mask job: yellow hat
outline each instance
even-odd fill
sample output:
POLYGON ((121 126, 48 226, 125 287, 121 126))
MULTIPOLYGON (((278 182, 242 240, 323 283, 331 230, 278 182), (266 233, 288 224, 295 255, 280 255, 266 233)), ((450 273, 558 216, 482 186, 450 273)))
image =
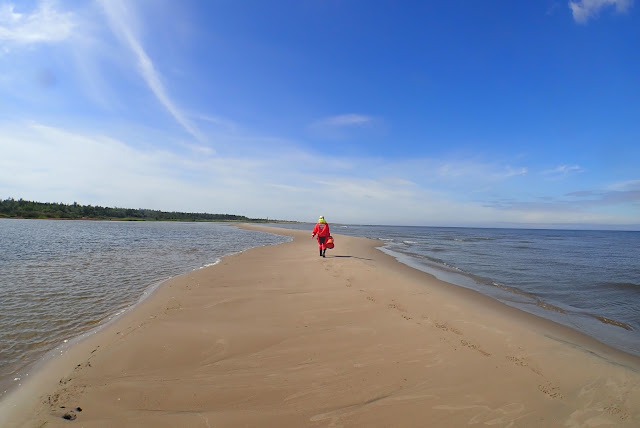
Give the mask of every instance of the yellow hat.
POLYGON ((320 216, 318 222, 320 223, 324 223, 326 222, 323 216, 320 216))

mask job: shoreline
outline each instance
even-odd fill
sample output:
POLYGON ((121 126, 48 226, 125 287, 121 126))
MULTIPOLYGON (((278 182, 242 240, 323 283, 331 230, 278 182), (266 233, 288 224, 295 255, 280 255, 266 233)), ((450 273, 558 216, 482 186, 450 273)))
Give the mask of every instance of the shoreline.
MULTIPOLYGON (((487 289, 488 285, 480 280, 472 274, 449 271, 436 266, 420 265, 412 260, 410 255, 405 254, 386 249, 382 246, 381 251, 403 264, 432 276, 448 284, 475 292, 510 307, 569 329, 578 333, 614 350, 631 356, 640 358, 640 351, 634 352, 623 347, 620 341, 617 342, 618 346, 613 342, 608 343, 586 331, 581 330, 577 325, 571 325, 569 317, 564 320, 560 317, 569 315, 567 311, 553 303, 548 303, 535 295, 517 288, 500 285, 497 286, 493 283, 496 290, 487 289), (514 296, 525 296, 529 301, 518 300, 514 296), (463 278, 457 281, 455 277, 463 278)), ((582 317, 589 318, 602 324, 630 331, 635 330, 627 323, 591 313, 583 313, 582 317)))
MULTIPOLYGON (((64 358, 59 354, 65 354, 70 351, 74 351, 76 346, 83 343, 88 339, 97 334, 134 310, 148 299, 167 282, 200 270, 209 268, 220 263, 222 258, 233 256, 248 250, 242 250, 230 253, 218 258, 214 261, 195 268, 187 272, 154 281, 148 284, 140 296, 127 306, 116 309, 111 313, 107 315, 93 327, 76 335, 71 335, 33 361, 14 374, 20 377, 17 384, 12 384, 10 379, 13 375, 6 378, 4 390, 0 394, 0 426, 4 426, 3 422, 7 424, 7 419, 3 419, 3 410, 9 411, 12 406, 21 406, 25 396, 31 394, 36 389, 40 387, 43 379, 51 381, 52 377, 42 372, 58 365, 64 366, 64 358)), ((28 220, 62 220, 85 221, 129 221, 121 219, 113 218, 108 219, 88 218, 77 219, 65 218, 21 218, 13 217, 13 219, 28 220)), ((252 222, 238 221, 220 221, 216 220, 204 221, 158 220, 159 221, 172 221, 189 223, 200 222, 225 223, 232 227, 240 227, 244 224, 252 224, 252 222)), ((264 244, 261 246, 267 246, 275 244, 264 244)), ((263 222, 256 222, 257 225, 263 222)))
POLYGON ((64 424, 60 407, 84 409, 76 414, 86 427, 122 420, 125 426, 169 426, 178 422, 202 427, 206 418, 229 427, 243 424, 267 426, 325 426, 333 421, 355 426, 368 422, 371 427, 392 420, 402 426, 421 426, 406 419, 408 408, 434 420, 433 426, 499 419, 531 423, 556 418, 578 423, 605 419, 620 426, 633 426, 640 419, 640 359, 559 324, 509 306, 480 293, 437 280, 432 275, 413 268, 378 250, 376 241, 339 235, 336 249, 330 251, 326 260, 319 259, 307 232, 249 224, 241 227, 294 237, 293 241, 273 246, 259 247, 223 258, 221 263, 167 280, 139 304, 95 334, 72 346, 12 396, 12 414, 28 423, 64 424), (450 404, 475 393, 474 404, 450 404), (466 387, 450 382, 464 371, 466 387), (594 392, 585 401, 579 392, 589 385, 594 392), (491 387, 492 381, 502 385, 506 393, 491 387), (363 411, 340 405, 355 402, 363 411), (210 397, 187 400, 183 394, 210 397), (351 393, 340 392, 345 385, 352 385, 351 393), (157 419, 149 410, 165 416, 167 420, 157 419), (192 409, 186 414, 175 413, 182 408, 192 409), (127 397, 126 403, 111 398, 127 397), (250 317, 265 321, 256 324, 250 317), (342 381, 331 382, 331 375, 342 381), (612 395, 612 384, 619 393, 612 395))
MULTIPOLYGON (((615 347, 600 341, 596 338, 569 326, 498 300, 480 291, 437 278, 433 273, 417 268, 398 260, 396 256, 381 250, 384 245, 384 241, 370 238, 356 237, 355 238, 370 241, 373 247, 385 258, 384 263, 385 267, 411 273, 420 281, 426 276, 433 280, 429 285, 439 287, 450 292, 453 297, 473 300, 476 302, 481 301, 483 305, 508 313, 520 320, 537 326, 546 333, 554 331, 562 334, 557 340, 563 340, 577 347, 583 347, 591 352, 600 351, 607 355, 613 355, 617 361, 628 363, 630 368, 640 372, 640 356, 615 347), (577 343, 573 343, 567 339, 571 339, 577 343)), ((260 231, 267 231, 275 234, 281 228, 249 224, 245 224, 240 227, 260 231)), ((344 238, 348 236, 337 233, 333 235, 344 238)), ((285 236, 291 236, 285 233, 280 233, 285 236)))
POLYGON ((2 289, 7 291, 7 312, 1 324, 5 327, 0 335, 7 345, 1 353, 1 365, 0 399, 32 376, 35 368, 46 356, 70 342, 102 325, 110 318, 134 306, 151 290, 164 280, 219 262, 220 257, 243 250, 253 245, 262 245, 285 239, 272 234, 261 234, 240 230, 232 224, 159 222, 142 224, 78 221, 73 223, 39 221, 31 222, 16 220, 15 227, 6 222, 10 229, 3 229, 14 243, 14 247, 9 243, 7 256, 0 264, 8 270, 2 282, 2 289), (64 244, 42 241, 36 246, 24 250, 15 246, 24 234, 34 230, 50 234, 67 234, 89 251, 77 251, 72 248, 74 244, 65 238, 64 244), (133 245, 115 253, 113 248, 133 239, 133 245), (53 245, 41 258, 36 249, 53 245), (23 326, 34 329, 35 333, 22 330, 23 326), (60 258, 55 254, 70 254, 60 258), (102 235, 94 240, 92 234, 102 235), (174 250, 163 250, 166 245, 174 250), (28 287, 20 286, 23 280, 28 287))
MULTIPOLYGON (((162 287, 164 283, 172 279, 180 276, 189 274, 190 272, 185 273, 159 280, 149 283, 136 300, 127 306, 118 308, 97 322, 95 326, 76 335, 70 335, 68 339, 65 339, 53 348, 47 351, 40 357, 26 365, 13 375, 21 376, 19 380, 32 374, 36 377, 40 374, 40 372, 51 360, 55 359, 58 353, 64 353, 76 344, 98 333, 121 317, 134 310, 135 308, 153 295, 157 289, 162 287)), ((19 384, 10 384, 10 376, 1 385, 7 385, 0 393, 0 411, 4 400, 23 385, 19 384)), ((221 260, 216 261, 194 269, 193 271, 217 265, 221 260)), ((25 382, 30 379, 24 379, 25 382)))
MULTIPOLYGON (((573 291, 567 294, 581 294, 581 286, 590 287, 581 278, 570 278, 574 286, 566 284, 568 278, 560 276, 542 278, 538 275, 528 275, 508 278, 508 274, 517 275, 516 270, 528 270, 528 266, 518 266, 517 261, 514 269, 514 264, 493 257, 486 261, 487 265, 495 265, 501 275, 495 276, 487 270, 474 271, 472 266, 459 265, 461 254, 454 248, 448 248, 439 235, 430 244, 444 251, 452 251, 453 259, 450 255, 441 260, 437 254, 426 252, 421 240, 425 239, 424 234, 401 233, 402 227, 382 226, 386 231, 367 231, 356 228, 348 236, 370 237, 385 242, 379 250, 392 256, 399 262, 429 274, 444 282, 475 291, 508 305, 543 318, 548 319, 594 338, 598 341, 613 348, 640 358, 640 339, 637 318, 628 310, 624 313, 616 313, 620 306, 614 303, 621 298, 608 289, 606 296, 593 296, 594 301, 611 299, 607 309, 601 305, 575 305, 575 300, 553 295, 556 290, 569 286, 573 291), (535 284, 535 281, 553 285, 539 288, 536 284, 531 288, 526 284, 535 284), (559 285, 554 283, 554 279, 562 281, 559 285), (413 244, 418 244, 415 249, 413 244)), ((523 240, 536 247, 535 236, 516 237, 523 240)), ((592 279, 594 284, 609 284, 601 277, 592 279)), ((481 234, 488 242, 500 239, 481 234)), ((475 239, 468 234, 461 237, 463 241, 475 239)), ((609 285, 624 285, 625 281, 621 280, 609 285)), ((508 242, 516 236, 503 237, 508 242)), ((634 295, 629 295, 628 299, 633 299, 634 295)))
MULTIPOLYGON (((72 347, 77 344, 96 334, 123 316, 132 311, 140 304, 153 295, 155 291, 163 285, 167 281, 175 277, 171 277, 153 282, 146 287, 136 301, 125 307, 119 308, 96 323, 96 326, 69 338, 65 339, 52 349, 45 352, 42 356, 23 367, 20 371, 14 374, 26 377, 32 374, 38 378, 42 369, 47 367, 48 363, 56 358, 57 354, 64 353, 72 347)), ((22 386, 21 384, 13 385, 8 382, 10 378, 7 378, 6 389, 0 393, 0 409, 2 409, 3 400, 22 386)), ((220 261, 196 269, 200 269, 217 264, 220 261)), ((25 382, 29 380, 25 378, 25 382)))

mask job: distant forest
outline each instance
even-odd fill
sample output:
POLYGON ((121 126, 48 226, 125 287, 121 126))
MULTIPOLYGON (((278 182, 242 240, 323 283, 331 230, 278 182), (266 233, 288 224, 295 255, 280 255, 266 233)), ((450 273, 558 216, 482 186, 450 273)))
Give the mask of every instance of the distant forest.
POLYGON ((134 221, 138 220, 159 221, 232 221, 255 222, 266 222, 266 219, 252 219, 244 216, 227 214, 192 213, 174 212, 168 212, 146 209, 113 208, 88 205, 56 203, 47 203, 28 201, 22 199, 16 200, 11 197, 0 202, 0 217, 13 218, 48 219, 99 219, 103 220, 112 219, 134 221))

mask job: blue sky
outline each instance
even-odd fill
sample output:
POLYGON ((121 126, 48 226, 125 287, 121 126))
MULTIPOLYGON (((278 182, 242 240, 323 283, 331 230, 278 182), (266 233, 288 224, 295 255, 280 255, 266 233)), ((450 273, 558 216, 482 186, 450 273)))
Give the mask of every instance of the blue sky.
POLYGON ((0 196, 42 201, 167 210, 241 214, 253 217, 313 221, 321 214, 333 223, 459 226, 640 228, 640 7, 631 0, 525 1, 377 1, 373 0, 209 1, 0 1, 0 196))

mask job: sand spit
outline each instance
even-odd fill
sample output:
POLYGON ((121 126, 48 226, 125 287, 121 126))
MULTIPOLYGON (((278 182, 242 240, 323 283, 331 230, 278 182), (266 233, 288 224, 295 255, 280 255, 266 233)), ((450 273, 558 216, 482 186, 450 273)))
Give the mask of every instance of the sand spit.
POLYGON ((401 264, 375 248, 377 241, 336 235, 336 247, 321 258, 309 232, 250 226, 245 227, 294 236, 293 242, 250 250, 224 259, 221 263, 170 280, 142 304, 96 334, 71 347, 4 402, 0 411, 0 426, 17 427, 246 427, 444 427, 473 425, 510 426, 600 426, 635 427, 640 425, 640 359, 618 352, 572 330, 509 307, 474 292, 448 284, 401 264))

